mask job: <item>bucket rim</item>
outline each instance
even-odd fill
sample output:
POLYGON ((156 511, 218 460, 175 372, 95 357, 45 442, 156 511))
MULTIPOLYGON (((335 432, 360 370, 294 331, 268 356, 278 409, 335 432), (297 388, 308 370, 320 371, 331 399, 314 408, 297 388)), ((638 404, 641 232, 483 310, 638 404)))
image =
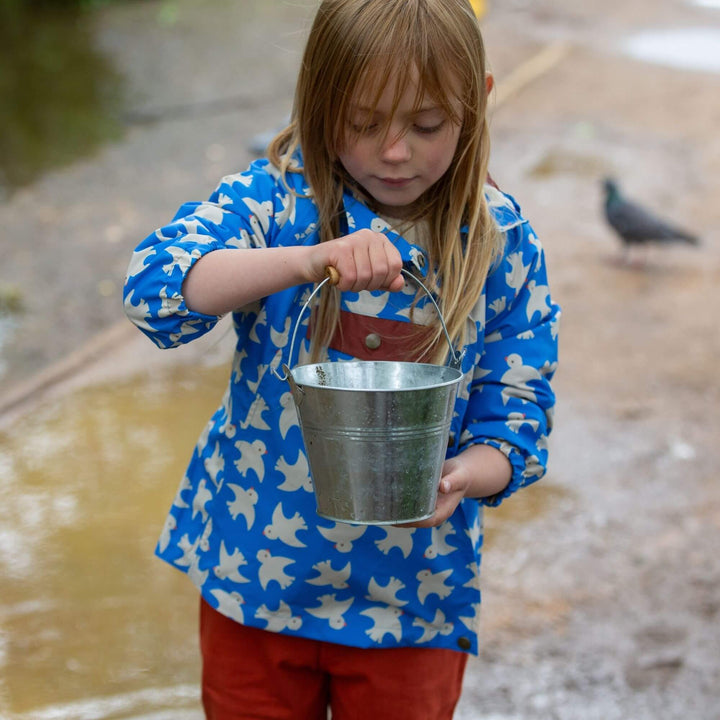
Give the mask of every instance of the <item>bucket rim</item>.
MULTIPOLYGON (((276 367, 271 368, 273 372, 281 381, 287 381, 289 376, 296 336, 302 318, 311 301, 326 283, 336 284, 339 275, 333 267, 327 266, 327 277, 317 285, 303 305, 296 321, 289 344, 289 353, 287 363, 282 363, 283 375, 279 373, 276 367)), ((451 339, 441 310, 434 296, 422 281, 413 273, 403 267, 400 272, 407 277, 413 279, 426 294, 433 305, 439 317, 446 340, 448 344, 450 357, 446 366, 455 369, 461 369, 465 355, 465 349, 459 352, 454 346, 451 339)), ((418 364, 428 364, 426 363, 414 363, 418 364)))
POLYGON ((376 360, 353 360, 349 361, 335 362, 330 361, 299 365, 289 370, 294 382, 300 387, 353 393, 357 392, 402 393, 448 387, 458 384, 463 376, 462 370, 450 366, 406 361, 376 360), (435 373, 449 374, 454 376, 439 382, 429 382, 409 387, 348 387, 331 384, 301 380, 295 375, 296 371, 312 372, 312 368, 328 368, 328 372, 334 373, 338 367, 347 366, 362 366, 386 366, 390 365, 411 367, 414 369, 425 368, 435 373))

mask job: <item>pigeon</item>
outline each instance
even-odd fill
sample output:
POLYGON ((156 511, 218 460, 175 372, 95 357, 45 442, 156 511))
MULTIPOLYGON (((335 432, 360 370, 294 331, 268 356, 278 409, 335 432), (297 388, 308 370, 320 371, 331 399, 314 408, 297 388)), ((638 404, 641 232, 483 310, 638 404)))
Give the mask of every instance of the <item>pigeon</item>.
POLYGON ((628 261, 631 248, 638 246, 644 246, 650 243, 661 245, 672 242, 686 243, 692 245, 699 245, 698 237, 664 220, 638 204, 624 197, 621 193, 618 184, 608 177, 603 183, 605 192, 604 209, 606 220, 621 240, 625 253, 625 257, 628 261))

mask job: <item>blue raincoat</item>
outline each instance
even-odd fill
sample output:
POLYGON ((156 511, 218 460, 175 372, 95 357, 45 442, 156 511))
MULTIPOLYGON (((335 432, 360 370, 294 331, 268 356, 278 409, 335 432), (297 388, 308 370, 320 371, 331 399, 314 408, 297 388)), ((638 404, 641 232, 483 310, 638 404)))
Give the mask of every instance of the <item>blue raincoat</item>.
MULTIPOLYGON (((477 653, 483 505, 493 505, 544 475, 554 396, 549 383, 556 366, 559 307, 551 301, 541 245, 513 199, 488 185, 485 189, 493 218, 505 236, 504 254, 489 276, 471 316, 447 454, 450 458, 474 443, 488 443, 505 453, 513 468, 508 488, 494 497, 464 500, 449 519, 436 529, 357 525, 331 521, 318 515, 304 447, 288 384, 271 371, 285 361, 292 367, 307 355, 306 318, 301 318, 297 357, 287 358, 289 337, 313 286, 292 287, 232 313, 237 341, 229 385, 221 403, 202 432, 155 548, 159 557, 188 574, 209 604, 237 622, 267 630, 360 647, 439 647, 477 653)), ((288 174, 284 182, 267 160, 258 160, 245 172, 225 177, 207 202, 183 204, 172 223, 154 232, 137 247, 130 262, 124 293, 126 315, 161 349, 188 343, 211 330, 220 318, 191 311, 184 302, 181 286, 190 268, 203 255, 219 248, 258 248, 319 243, 317 210, 301 173, 288 174)), ((417 289, 409 283, 403 292, 342 293, 342 311, 370 320, 408 322, 417 289)), ((348 192, 344 198, 347 228, 387 231, 387 224, 348 192)), ((424 250, 389 232, 404 261, 420 275, 426 263, 424 250)), ((349 359, 347 352, 329 348, 330 360, 349 359)), ((411 319, 422 323, 422 301, 411 319)))

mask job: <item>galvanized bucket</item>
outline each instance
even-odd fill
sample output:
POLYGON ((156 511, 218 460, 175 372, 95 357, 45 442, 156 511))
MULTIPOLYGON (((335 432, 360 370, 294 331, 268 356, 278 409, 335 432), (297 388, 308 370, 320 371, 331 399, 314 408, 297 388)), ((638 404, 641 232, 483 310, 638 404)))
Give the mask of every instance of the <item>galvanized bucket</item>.
MULTIPOLYGON (((435 304, 450 350, 449 366, 410 362, 378 361, 328 362, 282 368, 291 388, 308 459, 319 514, 332 520, 363 524, 394 524, 425 519, 433 515, 458 385, 463 373, 459 370, 462 358, 453 348, 440 310, 426 287, 413 274, 403 270, 404 274, 416 281, 435 304)), ((326 278, 315 290, 302 308, 290 342, 290 362, 300 320, 313 297, 330 278, 326 278)))

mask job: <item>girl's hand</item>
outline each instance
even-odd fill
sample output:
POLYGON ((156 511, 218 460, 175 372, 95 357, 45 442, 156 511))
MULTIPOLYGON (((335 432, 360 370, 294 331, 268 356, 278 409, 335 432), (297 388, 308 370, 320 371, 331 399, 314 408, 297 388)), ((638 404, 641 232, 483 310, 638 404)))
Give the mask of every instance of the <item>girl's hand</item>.
POLYGON ((399 252, 384 234, 363 229, 342 237, 314 246, 310 257, 309 280, 320 281, 326 276, 326 266, 332 266, 338 271, 340 278, 337 286, 342 291, 380 290, 399 291, 405 284, 401 273, 402 259, 399 252))
POLYGON ((472 477, 466 470, 466 465, 456 458, 449 459, 444 462, 441 479, 439 485, 437 502, 435 512, 432 517, 422 521, 407 524, 412 527, 431 527, 438 526, 451 516, 459 504, 466 496, 472 485, 472 477))
POLYGON ((444 463, 438 491, 436 509, 433 516, 423 521, 405 524, 412 527, 431 527, 438 526, 450 517, 464 498, 480 498, 493 495, 503 490, 508 484, 511 478, 512 469, 509 461, 503 453, 490 445, 476 444, 468 448, 453 458, 447 459, 444 463))

